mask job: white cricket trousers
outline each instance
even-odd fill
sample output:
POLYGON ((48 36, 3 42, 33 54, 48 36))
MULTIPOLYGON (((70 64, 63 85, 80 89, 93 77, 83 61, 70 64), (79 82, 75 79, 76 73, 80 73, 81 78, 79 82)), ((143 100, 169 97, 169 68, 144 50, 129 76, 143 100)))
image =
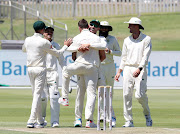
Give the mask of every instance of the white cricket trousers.
POLYGON ((47 70, 46 76, 46 80, 43 92, 42 93, 41 99, 42 101, 42 116, 45 117, 46 117, 46 110, 48 99, 48 95, 50 99, 50 102, 51 118, 51 125, 54 122, 58 122, 59 124, 59 120, 60 104, 58 102, 59 97, 60 99, 60 94, 58 90, 59 80, 59 76, 57 71, 49 71, 47 70))
MULTIPOLYGON (((77 94, 75 104, 75 118, 76 120, 80 118, 82 119, 82 113, 84 104, 84 100, 86 89, 85 81, 83 75, 78 75, 77 78, 77 94)), ((85 110, 85 117, 86 115, 86 108, 85 110)))
MULTIPOLYGON (((83 91, 79 90, 78 91, 83 94, 87 91, 87 99, 85 113, 85 119, 93 120, 93 116, 95 104, 96 98, 96 91, 98 76, 98 68, 96 66, 84 64, 82 63, 74 62, 63 69, 63 78, 62 93, 62 98, 67 98, 68 96, 69 81, 71 76, 76 75, 81 75, 85 78, 83 79, 85 84, 81 84, 79 85, 84 85, 84 87, 80 89, 84 90, 83 91)), ((78 99, 82 99, 84 100, 84 95, 80 96, 76 98, 78 99)), ((81 100, 79 100, 79 101, 83 103, 83 101, 81 100)), ((79 80, 80 76, 79 78, 78 76, 78 82, 79 80)))
POLYGON ((28 123, 35 123, 37 119, 37 122, 41 124, 45 122, 44 121, 42 117, 41 104, 41 94, 43 90, 46 76, 46 69, 43 67, 28 67, 28 74, 30 79, 32 90, 33 99, 32 104, 30 117, 28 121, 28 123))
MULTIPOLYGON (((112 86, 113 89, 114 84, 114 77, 116 72, 114 62, 111 63, 107 64, 101 64, 101 66, 100 67, 104 75, 105 79, 105 81, 106 85, 111 86, 112 86)), ((101 88, 100 104, 100 119, 103 119, 104 117, 104 106, 103 108, 104 104, 104 92, 101 88)), ((106 101, 107 107, 107 120, 109 120, 109 90, 108 88, 107 93, 106 101)), ((116 118, 113 107, 112 105, 112 117, 116 118)), ((113 90, 112 91, 112 99, 113 97, 113 90)))
MULTIPOLYGON (((84 100, 86 89, 85 81, 83 75, 78 75, 77 78, 77 95, 75 105, 75 118, 76 120, 80 118, 82 119, 82 115, 84 103, 84 100)), ((99 67, 98 72, 98 86, 103 86, 107 85, 105 83, 105 78, 101 70, 100 69, 99 67)), ((86 119, 86 115, 88 114, 88 107, 86 107, 85 112, 85 117, 86 119)), ((89 119, 87 116, 87 119, 91 120, 93 119, 89 119)), ((87 103, 86 106, 88 105, 87 103)))
POLYGON ((124 117, 126 121, 133 121, 132 110, 132 98, 134 86, 135 86, 136 90, 135 95, 135 97, 142 106, 144 115, 150 115, 150 110, 148 104, 148 98, 146 94, 147 88, 147 84, 146 86, 147 80, 147 75, 146 68, 143 69, 140 74, 137 78, 133 77, 133 73, 137 70, 138 67, 129 66, 125 66, 124 70, 123 71, 123 94, 124 112, 124 117))

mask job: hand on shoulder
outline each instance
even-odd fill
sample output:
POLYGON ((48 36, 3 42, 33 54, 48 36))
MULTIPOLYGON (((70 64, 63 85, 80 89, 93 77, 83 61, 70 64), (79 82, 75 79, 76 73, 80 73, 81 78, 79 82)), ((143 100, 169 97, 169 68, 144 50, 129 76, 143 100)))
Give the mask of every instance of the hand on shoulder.
POLYGON ((64 41, 64 45, 67 45, 69 47, 73 42, 72 38, 68 38, 68 39, 64 41))

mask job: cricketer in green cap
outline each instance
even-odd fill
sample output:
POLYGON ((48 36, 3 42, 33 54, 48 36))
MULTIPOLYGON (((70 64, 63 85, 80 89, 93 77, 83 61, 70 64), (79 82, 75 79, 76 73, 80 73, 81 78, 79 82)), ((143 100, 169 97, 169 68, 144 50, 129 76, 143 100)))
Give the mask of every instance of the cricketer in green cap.
POLYGON ((46 28, 46 26, 44 22, 42 21, 36 21, 33 25, 33 27, 35 31, 40 30, 46 28))
POLYGON ((96 28, 100 27, 100 23, 99 20, 95 20, 97 19, 90 21, 90 25, 95 27, 96 28))

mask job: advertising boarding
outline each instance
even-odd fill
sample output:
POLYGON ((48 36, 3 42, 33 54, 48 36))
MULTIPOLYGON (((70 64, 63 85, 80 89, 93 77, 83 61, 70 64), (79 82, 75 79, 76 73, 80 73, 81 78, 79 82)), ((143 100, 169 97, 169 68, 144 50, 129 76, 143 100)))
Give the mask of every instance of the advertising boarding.
MULTIPOLYGON (((146 67, 147 69, 148 78, 148 82, 147 83, 148 87, 157 87, 155 88, 162 87, 180 87, 180 57, 180 52, 178 51, 152 51, 150 56, 149 61, 146 67)), ((24 53, 20 50, 0 50, 0 84, 8 85, 13 86, 28 86, 30 85, 30 81, 29 81, 27 69, 26 64, 26 53, 24 53)), ((71 58, 71 53, 65 51, 64 56, 67 64, 71 64, 73 61, 71 58)), ((121 57, 117 57, 115 56, 114 58, 116 70, 117 71, 119 67, 120 63, 121 57)), ((76 86, 76 76, 72 76, 71 79, 71 83, 70 81, 71 86, 76 86)), ((115 82, 114 86, 118 88, 118 87, 122 87, 122 75, 120 78, 120 82, 115 82)), ((61 69, 59 65, 60 87, 62 82, 61 76, 61 69)))

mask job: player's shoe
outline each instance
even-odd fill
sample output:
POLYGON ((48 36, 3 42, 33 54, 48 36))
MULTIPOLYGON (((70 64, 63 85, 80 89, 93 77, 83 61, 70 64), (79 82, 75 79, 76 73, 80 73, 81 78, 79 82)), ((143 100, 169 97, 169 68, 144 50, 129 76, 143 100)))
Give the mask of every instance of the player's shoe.
POLYGON ((86 126, 84 127, 89 128, 96 128, 97 126, 94 122, 90 120, 91 121, 87 121, 86 124, 86 126))
POLYGON ((76 120, 75 122, 74 120, 74 127, 82 127, 82 122, 81 118, 77 119, 76 120))
POLYGON ((34 128, 35 127, 35 123, 27 123, 27 128, 34 128))
POLYGON ((129 121, 125 122, 126 123, 122 126, 125 127, 134 127, 133 122, 132 121, 129 121))
POLYGON ((150 115, 145 115, 146 121, 146 125, 147 127, 151 127, 153 123, 150 115))
MULTIPOLYGON (((44 122, 44 126, 47 126, 47 120, 46 122, 45 117, 43 117, 44 122)), ((36 123, 36 125, 37 125, 37 124, 36 123)))
POLYGON ((47 121, 45 119, 44 124, 44 126, 47 126, 47 121))
POLYGON ((64 105, 65 106, 69 106, 69 102, 67 98, 63 98, 61 96, 58 100, 58 103, 64 105))
POLYGON ((112 117, 112 127, 116 127, 116 118, 114 117, 112 117))
POLYGON ((52 123, 52 128, 56 128, 59 127, 59 123, 55 121, 55 122, 52 123))
POLYGON ((104 119, 104 117, 102 115, 100 118, 100 122, 103 123, 104 119))
POLYGON ((43 124, 39 124, 35 125, 35 128, 44 128, 45 124, 46 123, 41 123, 43 124))

